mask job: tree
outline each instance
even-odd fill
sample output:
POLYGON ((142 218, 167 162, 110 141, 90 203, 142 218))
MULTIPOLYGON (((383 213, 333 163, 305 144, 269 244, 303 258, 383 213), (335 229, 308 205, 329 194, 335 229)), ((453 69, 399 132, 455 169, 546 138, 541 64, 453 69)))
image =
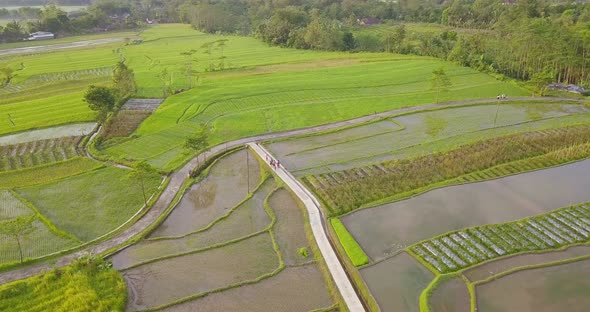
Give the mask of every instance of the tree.
POLYGON ((17 243, 19 251, 20 259, 21 264, 23 260, 22 239, 24 238, 34 230, 33 223, 36 219, 36 215, 31 215, 29 216, 21 216, 11 220, 0 223, 0 235, 4 235, 12 237, 17 243))
POLYGON ((546 69, 541 72, 538 72, 532 75, 530 82, 533 83, 537 91, 540 96, 544 96, 547 90, 548 86, 549 83, 553 82, 555 76, 554 72, 548 69, 546 69))
MULTIPOLYGON (((192 50, 184 51, 179 54, 185 57, 185 73, 189 89, 192 89, 193 85, 193 76, 196 72, 197 71, 193 69, 193 65, 197 62, 197 59, 192 56, 198 51, 194 49, 190 49, 192 50)), ((197 77, 197 82, 198 80, 198 75, 197 77)))
POLYGON ((146 181, 149 177, 153 177, 157 174, 157 170, 145 161, 142 161, 137 163, 133 166, 133 170, 127 176, 128 179, 135 182, 140 186, 143 196, 145 207, 147 207, 148 203, 146 188, 146 181))
POLYGON ((445 71, 444 68, 440 67, 440 68, 433 70, 431 80, 430 78, 431 84, 431 89, 436 91, 436 103, 438 103, 440 91, 447 91, 452 85, 452 84, 445 71))
MULTIPOLYGON (((204 124, 200 124, 196 132, 193 136, 188 138, 185 143, 185 148, 192 150, 195 152, 199 152, 208 147, 209 143, 209 138, 211 130, 208 126, 204 124)), ((200 161, 198 157, 198 166, 200 166, 200 161)))
POLYGON ((11 81, 14 77, 14 70, 11 68, 7 66, 4 66, 0 65, 0 74, 2 75, 0 78, 0 86, 7 86, 11 81))
POLYGON ((134 71, 125 64, 125 60, 120 60, 115 66, 113 73, 113 80, 114 88, 118 91, 118 95, 122 98, 125 98, 135 93, 137 89, 137 87, 134 75, 134 71))
POLYGON ((89 107, 93 110, 99 113, 98 117, 97 117, 99 121, 104 121, 108 113, 112 112, 115 106, 116 98, 115 93, 113 89, 106 87, 90 85, 84 96, 84 101, 87 102, 89 107))

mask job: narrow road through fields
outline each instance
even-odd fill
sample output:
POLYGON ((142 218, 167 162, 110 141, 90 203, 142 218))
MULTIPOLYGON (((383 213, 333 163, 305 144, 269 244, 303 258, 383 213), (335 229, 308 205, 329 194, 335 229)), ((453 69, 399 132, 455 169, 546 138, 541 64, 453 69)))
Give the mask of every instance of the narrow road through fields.
MULTIPOLYGON (((328 239, 324 225, 323 220, 325 220, 322 214, 321 208, 318 202, 309 191, 308 191, 285 169, 282 166, 274 171, 296 195, 304 204, 308 212, 309 220, 315 240, 325 261, 335 283, 348 308, 348 310, 352 312, 365 310, 346 273, 328 239)), ((276 160, 268 151, 258 144, 249 142, 248 146, 258 154, 263 159, 270 158, 276 160)))
MULTIPOLYGON (((77 252, 61 257, 55 261, 55 264, 47 263, 35 264, 9 271, 0 274, 0 284, 2 284, 36 275, 44 270, 67 265, 85 253, 99 254, 123 244, 140 233, 159 218, 170 204, 184 182, 188 177, 190 170, 196 167, 203 155, 201 154, 191 160, 180 169, 171 174, 169 184, 156 202, 146 214, 123 232, 107 240, 77 252)), ((237 140, 215 146, 206 152, 209 155, 221 153, 230 148, 254 142, 317 132, 365 122, 385 117, 390 117, 398 114, 441 107, 492 102, 496 99, 479 99, 481 100, 460 101, 409 107, 357 118, 345 121, 324 125, 282 132, 271 133, 237 140)), ((573 100, 571 99, 547 98, 534 98, 524 97, 509 100, 514 101, 528 101, 532 100, 543 101, 573 100)))

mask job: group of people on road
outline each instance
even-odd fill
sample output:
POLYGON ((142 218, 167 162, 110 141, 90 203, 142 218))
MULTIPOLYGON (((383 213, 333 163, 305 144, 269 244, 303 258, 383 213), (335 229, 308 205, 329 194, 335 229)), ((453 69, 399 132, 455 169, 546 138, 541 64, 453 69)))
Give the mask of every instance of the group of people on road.
POLYGON ((280 169, 280 161, 273 159, 273 158, 266 155, 266 160, 274 170, 280 169))
POLYGON ((507 99, 507 96, 504 94, 500 94, 502 95, 497 95, 496 99, 498 100, 502 100, 507 99))

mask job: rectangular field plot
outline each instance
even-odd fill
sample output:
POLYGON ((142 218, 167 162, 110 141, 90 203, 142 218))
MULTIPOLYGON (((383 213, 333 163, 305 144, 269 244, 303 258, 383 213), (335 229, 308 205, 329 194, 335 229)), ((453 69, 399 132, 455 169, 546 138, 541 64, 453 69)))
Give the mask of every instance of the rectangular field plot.
MULTIPOLYGON (((485 224, 493 224, 506 222, 544 213, 559 208, 590 201, 590 177, 587 173, 590 168, 590 159, 559 167, 483 182, 448 187, 431 191, 409 199, 358 211, 342 218, 344 224, 370 258, 375 261, 383 258, 388 254, 405 248, 420 241, 448 232, 485 224)), ((480 250, 476 255, 482 256, 490 253, 489 257, 496 256, 506 251, 503 245, 495 245, 499 250, 480 250)), ((580 227, 570 218, 559 216, 564 221, 554 218, 553 222, 564 223, 564 229, 559 232, 573 240, 573 236, 565 230, 566 221, 580 227)), ((458 250, 471 248, 472 244, 461 246, 462 242, 455 240, 458 250)), ((552 233, 560 240, 569 241, 566 237, 557 236, 560 233, 552 233)), ((533 225, 529 224, 526 228, 538 231, 533 225)), ((547 224, 537 224, 542 228, 548 227, 551 222, 547 224)), ((551 238, 543 236, 550 242, 558 243, 551 238)), ((434 246, 433 251, 440 252, 440 248, 434 246)), ((444 241, 439 241, 441 245, 448 246, 444 241)), ((473 233, 469 237, 475 236, 480 234, 473 233)), ((461 259, 467 263, 472 260, 461 259)))
MULTIPOLYGON (((113 230, 131 218, 144 204, 141 188, 137 182, 133 182, 126 178, 130 171, 126 169, 107 167, 57 181, 53 183, 17 189, 19 194, 33 203, 41 213, 60 229, 73 235, 82 241, 90 241, 113 230)), ((145 184, 146 194, 153 194, 161 182, 161 177, 157 175, 145 177, 145 184)))
POLYGON ((305 220, 302 212, 292 194, 285 189, 280 189, 269 198, 269 205, 276 215, 276 222, 273 228, 274 233, 285 263, 287 266, 298 265, 308 262, 314 258, 305 234, 305 220), (306 248, 308 253, 307 258, 299 253, 299 248, 306 248))
POLYGON ((4 190, 0 190, 0 222, 16 218, 20 216, 31 215, 35 213, 17 198, 9 191, 4 190))
POLYGON ((464 281, 459 276, 445 281, 437 285, 430 298, 429 302, 432 312, 471 312, 470 298, 470 294, 464 281))
POLYGON ((73 136, 69 137, 63 137, 56 139, 52 139, 29 142, 14 145, 0 146, 0 171, 16 170, 31 167, 68 160, 80 155, 81 151, 78 146, 83 137, 80 136, 73 136))
POLYGON ((84 123, 72 124, 36 130, 27 131, 9 135, 0 136, 0 146, 14 145, 42 140, 58 139, 62 137, 81 136, 87 135, 96 127, 96 123, 92 122, 88 123, 84 123))
POLYGON ((123 272, 124 277, 127 283, 129 295, 128 304, 128 311, 134 311, 161 306, 192 295, 208 292, 234 284, 253 280, 263 275, 271 273, 279 267, 279 261, 273 247, 271 237, 267 232, 252 238, 222 247, 202 252, 149 263, 123 272))
MULTIPOLYGON (((269 179, 263 185, 254 195, 253 197, 243 203, 233 211, 226 218, 220 217, 213 226, 205 230, 185 236, 177 238, 163 239, 147 239, 131 246, 114 255, 111 259, 115 268, 121 270, 142 262, 164 257, 200 249, 242 238, 267 229, 271 224, 271 219, 267 214, 264 207, 264 201, 275 186, 273 180, 269 179)), ((196 231, 201 228, 195 228, 196 231)), ((227 213, 230 211, 223 211, 227 213)))
POLYGON ((569 104, 561 105, 546 103, 514 103, 512 104, 502 104, 496 120, 496 105, 479 105, 449 108, 435 111, 414 113, 393 118, 397 125, 388 120, 373 123, 320 135, 304 137, 277 142, 269 145, 269 149, 290 169, 299 175, 352 168, 383 161, 420 155, 504 134, 562 126, 582 120, 590 120, 590 110, 582 105, 569 104), (404 127, 400 131, 399 126, 404 127))
POLYGON ((206 296, 206 297, 191 301, 162 310, 168 312, 192 312, 196 311, 219 312, 233 311, 237 312, 246 311, 260 311, 289 312, 310 311, 328 307, 333 304, 326 288, 321 274, 314 264, 302 266, 287 268, 279 274, 252 285, 247 285, 206 296))
POLYGON ((532 253, 516 255, 508 258, 500 259, 487 263, 483 264, 467 270, 463 273, 470 281, 474 282, 483 280, 493 275, 519 267, 539 264, 564 260, 590 254, 590 246, 586 245, 581 245, 579 246, 573 246, 564 250, 550 251, 539 253, 532 253))
POLYGON ((374 296, 382 311, 392 311, 419 312, 419 297, 422 292, 434 278, 433 274, 404 251, 396 256, 374 265, 361 269, 361 274, 371 293, 374 296))
POLYGON ((532 217, 511 223, 487 225, 450 233, 417 244, 409 248, 418 256, 429 263, 441 273, 451 272, 475 265, 483 261, 516 253, 549 249, 555 249, 565 245, 585 242, 590 240, 590 212, 585 208, 589 205, 584 204, 578 206, 563 208, 544 215, 532 217))
MULTIPOLYGON (((35 219, 32 224, 32 230, 20 241, 24 259, 41 257, 49 254, 74 247, 80 244, 78 241, 58 235, 53 232, 39 219, 35 219)), ((5 235, 0 235, 0 263, 7 263, 20 261, 19 249, 18 244, 14 237, 5 235)), ((0 227, 3 225, 0 222, 0 227)))
POLYGON ((583 260, 577 262, 516 272, 484 284, 476 286, 477 311, 488 312, 518 311, 523 312, 552 312, 557 311, 570 312, 587 311, 590 304, 590 297, 588 293, 590 286, 590 260, 583 260))
POLYGON ((259 183, 261 174, 259 164, 251 154, 248 168, 247 165, 247 150, 242 150, 229 155, 221 159, 216 163, 207 177, 201 182, 192 186, 180 202, 157 230, 150 234, 150 238, 184 235, 203 228, 216 219, 224 215, 232 208, 245 199, 248 193, 248 179, 249 177, 251 190, 259 183))

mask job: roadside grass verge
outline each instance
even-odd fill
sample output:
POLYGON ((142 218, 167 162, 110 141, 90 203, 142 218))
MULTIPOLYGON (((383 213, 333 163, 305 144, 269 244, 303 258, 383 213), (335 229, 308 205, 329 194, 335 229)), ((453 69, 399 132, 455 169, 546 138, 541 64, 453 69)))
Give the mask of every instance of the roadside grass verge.
POLYGON ((360 246, 339 219, 335 218, 331 218, 330 222, 334 229, 334 230, 346 253, 356 267, 362 266, 368 264, 369 260, 367 255, 364 252, 360 246))
POLYGON ((71 265, 29 278, 6 284, 0 286, 0 310, 9 312, 32 311, 66 311, 79 312, 94 311, 101 312, 124 311, 127 298, 125 283, 121 275, 106 262, 97 258, 86 257, 77 260, 71 265))

